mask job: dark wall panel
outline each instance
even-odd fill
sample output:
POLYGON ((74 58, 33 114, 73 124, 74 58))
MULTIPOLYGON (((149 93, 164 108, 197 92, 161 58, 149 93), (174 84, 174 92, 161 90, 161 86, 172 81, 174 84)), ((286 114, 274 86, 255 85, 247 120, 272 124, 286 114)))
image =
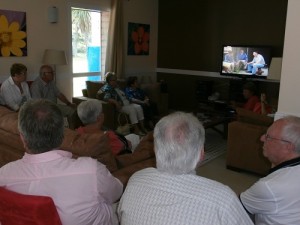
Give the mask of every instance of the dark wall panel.
POLYGON ((287 0, 255 0, 251 1, 231 0, 171 0, 159 0, 158 48, 158 68, 166 68, 192 70, 209 71, 215 72, 219 71, 221 59, 221 46, 224 44, 247 45, 267 45, 272 47, 272 57, 282 57, 284 38, 287 4, 287 0))

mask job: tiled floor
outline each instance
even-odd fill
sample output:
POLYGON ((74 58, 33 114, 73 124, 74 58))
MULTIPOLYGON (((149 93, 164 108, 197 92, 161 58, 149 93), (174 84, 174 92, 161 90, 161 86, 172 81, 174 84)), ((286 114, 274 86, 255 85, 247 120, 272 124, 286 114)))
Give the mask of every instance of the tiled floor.
POLYGON ((226 169, 226 156, 225 154, 221 156, 202 166, 197 169, 197 174, 204 177, 218 181, 232 188, 232 190, 236 192, 237 194, 238 195, 249 187, 259 179, 260 177, 255 175, 244 172, 237 172, 232 170, 226 169))

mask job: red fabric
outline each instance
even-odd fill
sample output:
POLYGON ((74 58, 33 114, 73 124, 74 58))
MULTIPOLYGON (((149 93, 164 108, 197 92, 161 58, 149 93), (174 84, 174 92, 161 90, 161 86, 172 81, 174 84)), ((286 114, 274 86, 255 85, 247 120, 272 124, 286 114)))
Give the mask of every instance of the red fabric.
MULTIPOLYGON (((118 155, 124 148, 124 144, 119 138, 113 131, 108 131, 105 133, 107 133, 110 143, 111 150, 113 154, 114 155, 118 155)), ((86 133, 84 129, 84 127, 80 127, 75 130, 80 134, 82 134, 86 133)))
POLYGON ((251 96, 244 105, 243 108, 247 110, 253 111, 254 107, 255 107, 256 103, 260 102, 259 98, 256 96, 251 96))
POLYGON ((51 197, 45 196, 41 196, 25 195, 14 192, 6 189, 0 186, 0 224, 3 225, 62 225, 60 219, 53 201, 51 197))
POLYGON ((110 144, 112 152, 114 155, 118 155, 124 148, 124 143, 120 141, 119 137, 112 131, 107 131, 108 136, 110 141, 110 144))

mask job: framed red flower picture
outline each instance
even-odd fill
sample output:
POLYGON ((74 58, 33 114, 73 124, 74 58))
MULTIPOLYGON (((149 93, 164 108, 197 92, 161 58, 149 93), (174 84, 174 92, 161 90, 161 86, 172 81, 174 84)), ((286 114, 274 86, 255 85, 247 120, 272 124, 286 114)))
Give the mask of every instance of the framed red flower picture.
POLYGON ((150 25, 148 24, 144 24, 128 22, 128 49, 127 54, 130 55, 149 55, 150 32, 150 25))

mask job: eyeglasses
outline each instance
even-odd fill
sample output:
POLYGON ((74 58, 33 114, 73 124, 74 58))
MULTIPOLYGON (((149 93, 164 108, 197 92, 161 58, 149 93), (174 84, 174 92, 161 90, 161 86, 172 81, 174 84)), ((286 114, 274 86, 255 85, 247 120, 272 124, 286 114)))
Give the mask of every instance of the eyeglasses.
POLYGON ((275 138, 266 133, 264 134, 263 135, 266 141, 270 141, 274 140, 281 141, 286 143, 290 143, 292 142, 283 139, 275 138))
POLYGON ((23 71, 25 72, 20 72, 19 75, 27 75, 27 71, 23 71))
POLYGON ((44 72, 44 74, 55 74, 55 72, 53 71, 51 72, 44 72))

